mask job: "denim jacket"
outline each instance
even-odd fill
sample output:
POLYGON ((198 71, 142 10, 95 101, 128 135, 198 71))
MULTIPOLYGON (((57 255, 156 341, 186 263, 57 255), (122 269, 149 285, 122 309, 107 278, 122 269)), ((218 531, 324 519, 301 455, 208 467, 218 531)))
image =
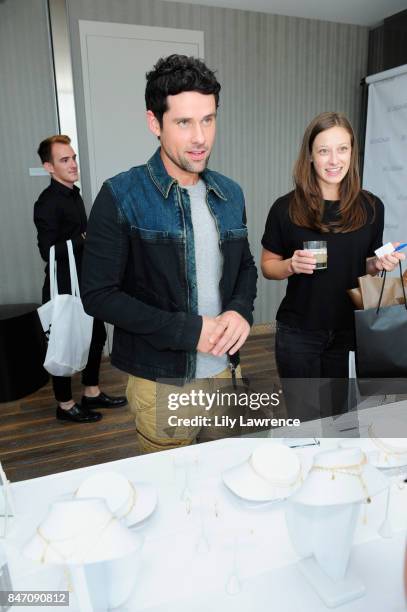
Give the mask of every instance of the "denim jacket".
MULTIPOLYGON (((187 381, 194 377, 196 365, 196 350, 202 327, 202 318, 197 311, 197 287, 193 230, 188 192, 167 174, 158 149, 147 164, 133 168, 106 181, 97 196, 89 218, 82 270, 82 299, 87 313, 115 325, 112 358, 113 365, 133 375, 152 380, 163 378, 177 378, 187 381)), ((200 175, 206 186, 206 201, 215 221, 219 236, 219 247, 224 260, 220 285, 222 311, 231 310, 238 311, 251 325, 256 288, 257 272, 248 244, 243 192, 236 183, 216 172, 207 169, 200 175)))

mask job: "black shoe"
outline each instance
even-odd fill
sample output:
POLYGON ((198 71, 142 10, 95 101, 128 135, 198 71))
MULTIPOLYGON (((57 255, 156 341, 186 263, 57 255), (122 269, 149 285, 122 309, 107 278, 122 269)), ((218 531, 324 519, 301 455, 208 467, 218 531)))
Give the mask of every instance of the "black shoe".
POLYGON ((104 408, 117 408, 125 406, 127 403, 127 399, 123 396, 113 397, 106 394, 102 392, 98 396, 92 397, 82 396, 81 404, 83 408, 87 409, 104 408))
POLYGON ((58 406, 56 412, 56 418, 59 420, 64 420, 74 422, 83 423, 100 421, 102 418, 102 414, 97 412, 92 412, 87 410, 79 405, 80 404, 75 403, 73 407, 68 410, 65 410, 58 406))

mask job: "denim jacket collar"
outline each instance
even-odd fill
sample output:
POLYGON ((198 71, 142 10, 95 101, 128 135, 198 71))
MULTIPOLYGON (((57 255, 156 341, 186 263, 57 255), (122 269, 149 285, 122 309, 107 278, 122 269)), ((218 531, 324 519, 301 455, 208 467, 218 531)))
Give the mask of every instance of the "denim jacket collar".
POLYGON ((215 180, 213 174, 210 170, 206 169, 202 172, 201 177, 203 181, 204 181, 206 185, 208 190, 213 190, 219 198, 227 202, 227 198, 224 194, 215 180))
MULTIPOLYGON (((177 180, 168 175, 160 155, 160 146, 146 164, 151 178, 153 182, 162 194, 164 198, 168 198, 172 185, 177 184, 177 180)), ((226 201, 227 199, 214 179, 211 170, 206 169, 201 173, 201 178, 205 183, 208 191, 213 190, 219 198, 226 201)))

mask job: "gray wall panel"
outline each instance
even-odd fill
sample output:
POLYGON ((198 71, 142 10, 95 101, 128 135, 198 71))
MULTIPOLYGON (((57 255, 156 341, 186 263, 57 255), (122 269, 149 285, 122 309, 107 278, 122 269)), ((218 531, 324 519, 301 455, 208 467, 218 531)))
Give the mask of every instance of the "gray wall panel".
POLYGON ((1 135, 0 154, 0 304, 5 303, 36 301, 40 299, 43 276, 43 266, 36 244, 36 238, 32 218, 33 204, 41 190, 47 185, 49 179, 29 176, 29 167, 38 167, 41 163, 35 151, 41 139, 56 131, 56 116, 52 69, 48 38, 46 0, 6 0, 0 7, 0 131, 1 135))
MULTIPOLYGON (((82 169, 82 180, 85 196, 89 194, 89 173, 86 163, 86 137, 78 26, 78 19, 133 23, 143 25, 204 30, 205 36, 205 58, 209 66, 217 69, 222 86, 217 142, 211 160, 211 166, 240 182, 246 195, 251 246, 259 262, 260 241, 269 207, 275 198, 290 189, 292 165, 306 124, 317 113, 332 109, 346 112, 357 129, 359 118, 359 82, 365 73, 367 62, 368 28, 250 12, 164 2, 157 0, 117 0, 113 2, 97 0, 68 0, 73 56, 73 63, 82 169)), ((256 303, 256 322, 273 320, 284 290, 284 283, 259 280, 259 296, 256 303)))

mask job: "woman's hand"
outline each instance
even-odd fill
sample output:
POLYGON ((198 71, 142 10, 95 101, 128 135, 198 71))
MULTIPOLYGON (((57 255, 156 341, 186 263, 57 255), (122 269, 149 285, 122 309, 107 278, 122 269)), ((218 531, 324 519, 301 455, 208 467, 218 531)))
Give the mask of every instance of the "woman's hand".
MULTIPOLYGON (((393 253, 385 255, 379 258, 376 258, 375 265, 376 269, 380 272, 384 270, 390 272, 394 270, 396 266, 398 266, 399 261, 405 260, 405 254, 398 252, 393 252, 393 253)), ((396 242, 392 244, 396 248, 401 242, 396 242)))
POLYGON ((305 250, 296 250, 293 255, 291 259, 291 264, 292 272, 296 274, 313 274, 317 263, 315 258, 311 251, 305 250))

